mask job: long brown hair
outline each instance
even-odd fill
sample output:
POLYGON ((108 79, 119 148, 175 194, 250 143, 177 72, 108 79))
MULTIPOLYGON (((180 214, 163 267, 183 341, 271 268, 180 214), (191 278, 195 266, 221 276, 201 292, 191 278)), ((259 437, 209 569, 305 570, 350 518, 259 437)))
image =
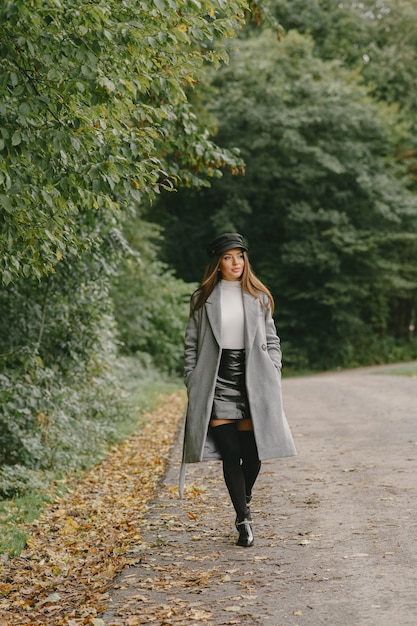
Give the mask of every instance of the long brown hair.
MULTIPOLYGON (((226 251, 220 255, 213 257, 206 267, 203 278, 199 286, 192 296, 191 301, 191 313, 193 313, 202 307, 214 289, 217 283, 221 280, 220 263, 224 254, 229 251, 226 251)), ((257 278, 251 267, 247 252, 242 250, 244 261, 244 267, 241 279, 241 286, 243 291, 256 298, 259 299, 259 292, 264 293, 267 297, 272 313, 274 310, 274 301, 271 293, 267 287, 257 278)), ((261 300, 261 304, 264 305, 261 300)))

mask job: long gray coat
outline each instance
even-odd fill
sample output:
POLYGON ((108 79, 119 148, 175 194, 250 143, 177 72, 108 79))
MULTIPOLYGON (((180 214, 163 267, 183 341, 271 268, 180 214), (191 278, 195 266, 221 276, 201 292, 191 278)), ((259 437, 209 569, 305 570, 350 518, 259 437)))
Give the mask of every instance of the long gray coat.
MULTIPOLYGON (((296 450, 283 408, 281 386, 281 355, 280 342, 265 294, 258 295, 267 306, 262 307, 261 302, 243 291, 243 301, 245 317, 245 361, 247 393, 257 446, 260 460, 296 455, 296 450)), ((209 430, 209 426, 215 386, 221 355, 221 326, 220 285, 216 285, 204 306, 190 316, 185 333, 185 364, 184 373, 188 396, 183 451, 183 463, 180 478, 180 493, 182 496, 185 474, 185 463, 190 463, 220 458, 209 430)))

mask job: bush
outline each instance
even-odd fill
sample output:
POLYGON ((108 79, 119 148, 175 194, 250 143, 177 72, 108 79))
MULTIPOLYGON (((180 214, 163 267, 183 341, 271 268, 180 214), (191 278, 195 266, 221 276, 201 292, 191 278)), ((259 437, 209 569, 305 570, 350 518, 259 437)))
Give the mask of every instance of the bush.
POLYGON ((14 379, 3 374, 0 380, 5 400, 0 407, 0 497, 7 498, 40 486, 49 474, 86 467, 101 458, 107 445, 116 439, 118 422, 124 411, 123 401, 117 384, 109 372, 87 376, 85 381, 70 381, 50 369, 39 367, 14 379))
POLYGON ((137 353, 148 353, 157 369, 170 375, 181 375, 183 368, 183 344, 185 327, 189 312, 189 302, 192 291, 196 288, 196 284, 189 284, 175 277, 174 272, 157 258, 158 250, 153 240, 160 238, 158 226, 137 220, 130 225, 127 237, 132 248, 132 255, 125 261, 113 283, 111 293, 120 341, 120 352, 125 355, 133 355, 137 353))
POLYGON ((116 358, 114 321, 111 315, 111 303, 107 294, 107 281, 103 277, 76 285, 64 267, 41 286, 30 280, 3 289, 0 293, 3 317, 0 338, 1 351, 6 357, 0 364, 0 388, 2 399, 0 406, 0 439, 1 497, 8 497, 13 493, 24 491, 32 486, 34 473, 67 471, 84 466, 99 458, 105 446, 114 436, 122 402, 112 374, 112 364, 116 358))

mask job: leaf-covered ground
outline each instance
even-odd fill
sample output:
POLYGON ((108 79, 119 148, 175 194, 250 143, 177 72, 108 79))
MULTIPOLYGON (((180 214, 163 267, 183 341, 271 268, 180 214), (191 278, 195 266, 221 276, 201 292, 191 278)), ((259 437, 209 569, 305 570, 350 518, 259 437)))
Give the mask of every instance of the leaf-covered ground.
POLYGON ((140 527, 165 468, 171 445, 184 411, 185 395, 181 392, 168 396, 154 412, 143 415, 143 424, 138 432, 113 449, 105 461, 87 473, 82 479, 71 485, 66 495, 47 507, 41 517, 28 528, 29 536, 26 548, 19 557, 10 559, 3 555, 0 562, 0 626, 37 625, 47 626, 97 624, 103 623, 97 616, 104 608, 108 598, 107 592, 117 574, 135 557, 131 549, 141 541, 140 527))
POLYGON ((23 624, 117 626, 190 626, 199 623, 209 626, 369 626, 416 626, 417 555, 413 539, 416 533, 417 469, 415 378, 373 375, 368 369, 283 380, 286 410, 299 452, 298 457, 265 461, 256 486, 252 508, 256 544, 248 550, 235 545, 234 516, 218 462, 191 464, 187 469, 185 499, 179 501, 177 489, 182 437, 177 427, 185 406, 185 396, 175 395, 148 417, 148 424, 73 488, 69 496, 49 508, 32 530, 31 544, 21 557, 2 564, 0 605, 4 626, 23 624))

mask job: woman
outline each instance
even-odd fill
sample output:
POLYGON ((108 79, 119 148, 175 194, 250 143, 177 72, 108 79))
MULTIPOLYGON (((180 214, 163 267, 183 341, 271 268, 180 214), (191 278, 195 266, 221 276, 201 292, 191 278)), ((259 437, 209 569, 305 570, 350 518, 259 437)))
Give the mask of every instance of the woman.
POLYGON ((236 527, 239 533, 237 545, 245 547, 253 546, 254 541, 250 508, 252 490, 261 467, 261 460, 295 455, 296 451, 282 406, 281 385, 281 356, 280 343, 272 317, 274 303, 270 292, 256 277, 251 269, 243 239, 239 233, 224 233, 209 244, 207 250, 210 260, 200 286, 192 295, 190 313, 185 335, 185 381, 188 397, 180 488, 181 498, 185 474, 185 464, 218 458, 222 458, 224 479, 236 514, 236 527))

